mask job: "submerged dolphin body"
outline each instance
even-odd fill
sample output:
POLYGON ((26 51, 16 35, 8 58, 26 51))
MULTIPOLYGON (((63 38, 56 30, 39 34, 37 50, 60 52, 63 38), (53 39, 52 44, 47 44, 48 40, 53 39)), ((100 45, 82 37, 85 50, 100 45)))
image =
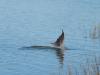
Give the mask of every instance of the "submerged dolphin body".
POLYGON ((62 33, 57 39, 54 43, 50 43, 53 44, 53 46, 60 49, 64 49, 64 31, 62 29, 62 33))

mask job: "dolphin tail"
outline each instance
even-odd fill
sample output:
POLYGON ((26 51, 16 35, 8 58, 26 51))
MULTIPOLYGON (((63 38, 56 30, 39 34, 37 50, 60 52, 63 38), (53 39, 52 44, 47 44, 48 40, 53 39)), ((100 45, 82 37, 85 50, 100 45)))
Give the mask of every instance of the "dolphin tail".
POLYGON ((62 33, 57 39, 54 43, 50 43, 52 44, 56 47, 62 47, 64 44, 64 31, 62 29, 62 33))

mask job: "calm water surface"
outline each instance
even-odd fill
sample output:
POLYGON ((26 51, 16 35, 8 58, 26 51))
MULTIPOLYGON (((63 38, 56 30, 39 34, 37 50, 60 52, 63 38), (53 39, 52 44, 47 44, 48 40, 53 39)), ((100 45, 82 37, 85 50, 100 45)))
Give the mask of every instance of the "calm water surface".
POLYGON ((100 42, 99 38, 94 40, 90 36, 90 32, 93 26, 100 23, 100 1, 98 0, 48 0, 0 0, 0 75, 51 75, 66 75, 68 66, 69 65, 73 66, 76 69, 78 69, 79 64, 86 64, 87 60, 92 61, 92 60, 95 56, 99 58, 100 52, 100 42), (61 32, 62 28, 64 30, 65 34, 65 46, 69 49, 67 50, 44 49, 40 49, 26 48, 23 49, 22 47, 27 47, 35 45, 44 45, 48 46, 52 42, 54 42, 61 32))

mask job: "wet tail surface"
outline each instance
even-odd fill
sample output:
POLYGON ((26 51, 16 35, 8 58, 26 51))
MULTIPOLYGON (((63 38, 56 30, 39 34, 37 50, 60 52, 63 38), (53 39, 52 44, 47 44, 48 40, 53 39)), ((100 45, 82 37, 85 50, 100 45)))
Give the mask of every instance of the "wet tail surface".
MULTIPOLYGON (((62 50, 62 49, 50 46, 31 46, 27 47, 23 47, 20 49, 51 49, 58 50, 62 50)), ((67 48, 63 49, 66 50, 70 50, 67 48)))
POLYGON ((31 48, 35 48, 46 49, 60 49, 55 47, 49 46, 31 46, 31 48))

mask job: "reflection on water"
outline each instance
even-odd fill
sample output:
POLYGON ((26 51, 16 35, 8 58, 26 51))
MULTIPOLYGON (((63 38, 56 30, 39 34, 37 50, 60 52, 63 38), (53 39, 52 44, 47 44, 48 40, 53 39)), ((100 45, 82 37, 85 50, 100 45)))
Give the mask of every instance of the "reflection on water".
POLYGON ((36 50, 34 49, 43 50, 48 50, 46 49, 51 50, 53 50, 54 51, 56 55, 59 60, 58 60, 60 64, 62 64, 63 66, 64 61, 63 63, 64 59, 64 51, 66 50, 55 48, 56 47, 44 46, 32 46, 28 47, 23 47, 19 49, 24 50, 36 50))
POLYGON ((55 50, 56 52, 56 54, 59 60, 60 64, 63 64, 64 62, 64 50, 55 50))
MULTIPOLYGON (((65 71, 63 70, 64 66, 64 54, 65 50, 62 50, 57 48, 53 48, 49 46, 31 46, 29 47, 23 47, 19 49, 22 50, 34 50, 32 51, 38 52, 38 54, 36 56, 41 56, 39 55, 38 55, 39 53, 40 50, 42 54, 43 53, 47 52, 51 54, 52 56, 54 54, 56 57, 50 61, 56 61, 56 58, 59 63, 58 67, 59 65, 58 70, 59 75, 63 75, 61 74, 65 71)), ((48 60, 50 57, 51 56, 48 56, 48 60)), ((55 65, 57 64, 56 62, 55 65)), ((42 61, 43 61, 43 60, 42 59, 42 61)), ((41 63, 41 62, 40 61, 40 63, 41 63)))

